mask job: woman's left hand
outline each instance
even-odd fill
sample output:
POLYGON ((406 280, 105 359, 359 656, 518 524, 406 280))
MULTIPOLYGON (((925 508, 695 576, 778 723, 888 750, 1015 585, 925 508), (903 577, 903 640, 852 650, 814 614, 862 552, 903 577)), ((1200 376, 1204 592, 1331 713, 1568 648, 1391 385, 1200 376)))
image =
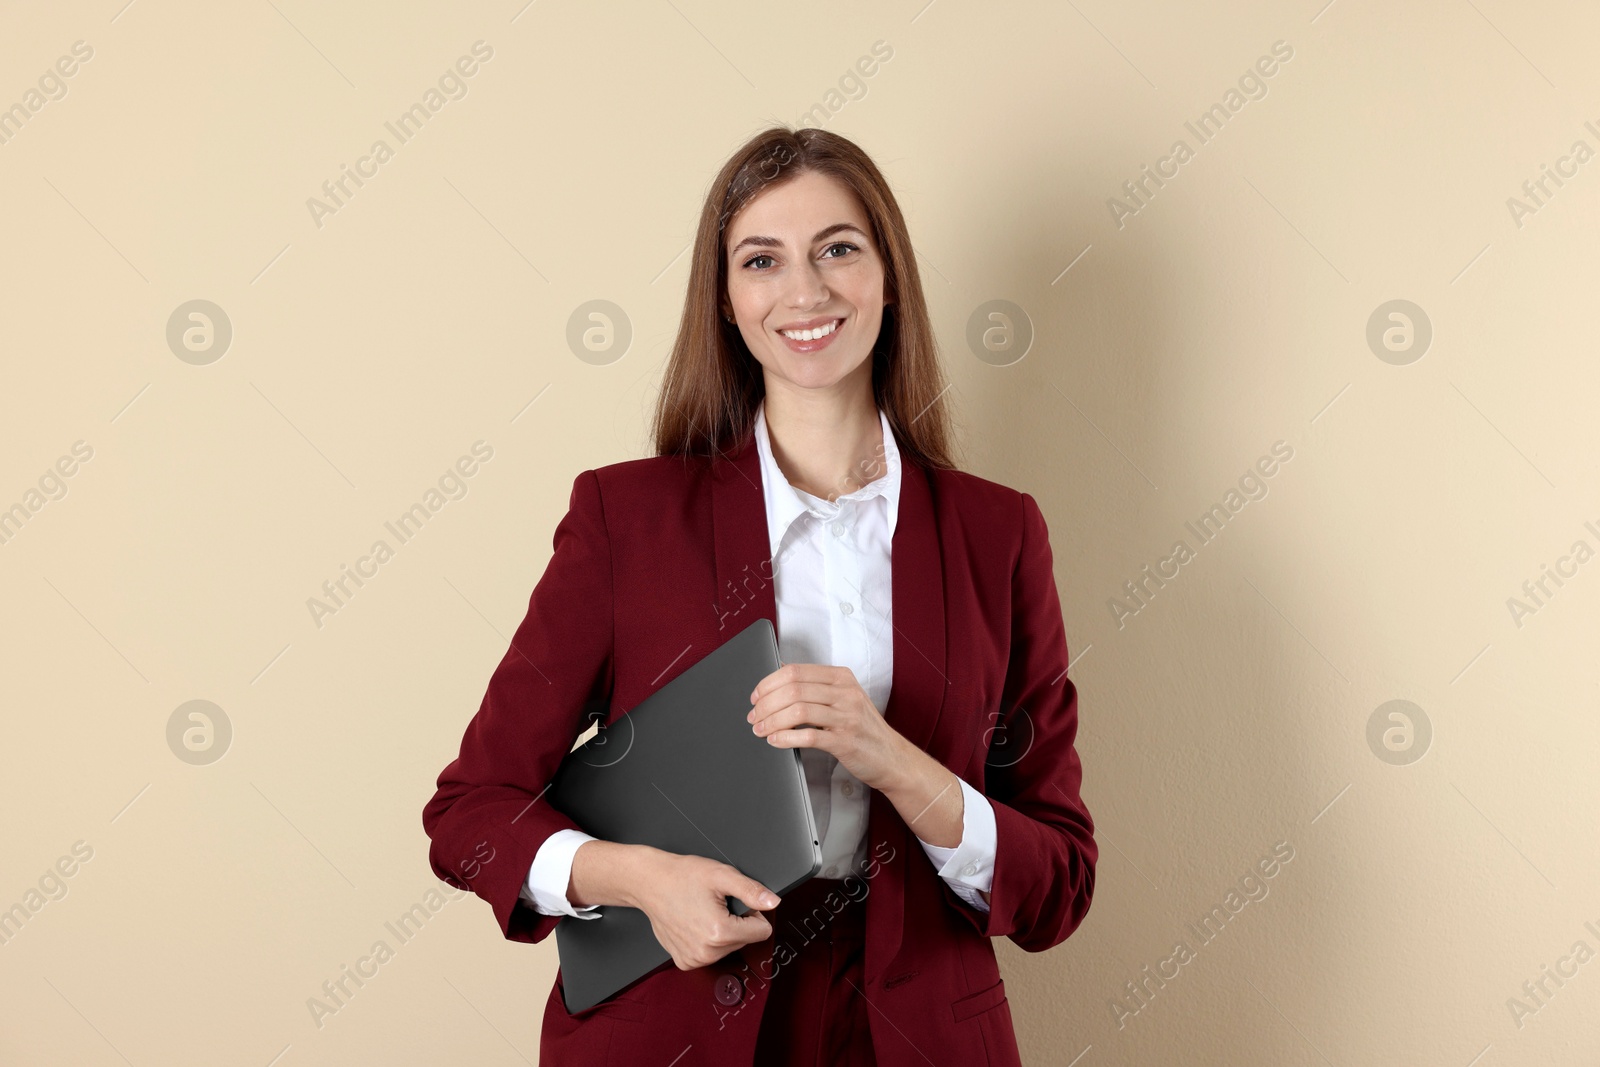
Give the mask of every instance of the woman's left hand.
POLYGON ((886 722, 848 667, 791 663, 764 677, 750 696, 754 705, 747 718, 757 736, 763 736, 776 747, 820 749, 830 753, 867 787, 884 791, 906 767, 909 742, 886 722))

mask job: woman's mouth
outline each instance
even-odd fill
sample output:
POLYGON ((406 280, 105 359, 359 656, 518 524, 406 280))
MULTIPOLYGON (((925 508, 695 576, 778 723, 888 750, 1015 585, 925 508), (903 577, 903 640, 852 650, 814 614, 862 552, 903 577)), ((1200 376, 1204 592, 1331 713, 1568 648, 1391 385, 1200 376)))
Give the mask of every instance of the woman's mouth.
POLYGON ((845 320, 837 317, 813 328, 804 330, 784 330, 776 331, 792 351, 799 353, 809 353, 821 350, 833 342, 845 320))

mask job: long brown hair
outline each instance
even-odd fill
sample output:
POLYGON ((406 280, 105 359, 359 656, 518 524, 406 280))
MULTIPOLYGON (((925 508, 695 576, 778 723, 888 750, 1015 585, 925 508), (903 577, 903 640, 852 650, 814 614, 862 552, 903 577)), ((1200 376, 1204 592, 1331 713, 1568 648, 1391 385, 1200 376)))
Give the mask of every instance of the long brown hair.
POLYGON ((737 325, 722 318, 727 279, 727 259, 723 245, 726 224, 758 194, 813 170, 837 179, 853 191, 866 211, 874 240, 885 261, 885 305, 880 333, 872 352, 872 385, 876 404, 887 416, 903 459, 930 468, 955 468, 950 451, 950 415, 944 395, 947 389, 907 227, 889 185, 869 157, 851 140, 825 129, 772 126, 751 138, 725 163, 705 199, 696 235, 682 318, 657 400, 652 431, 657 455, 721 455, 753 430, 756 410, 765 393, 761 367, 744 342, 737 325))

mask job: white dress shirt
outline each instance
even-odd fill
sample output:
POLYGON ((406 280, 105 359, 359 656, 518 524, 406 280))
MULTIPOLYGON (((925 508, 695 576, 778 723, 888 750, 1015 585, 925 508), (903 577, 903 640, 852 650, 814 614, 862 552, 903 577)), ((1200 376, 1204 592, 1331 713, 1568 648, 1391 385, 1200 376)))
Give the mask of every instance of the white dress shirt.
MULTIPOLYGON (((881 476, 830 501, 792 487, 773 457, 763 401, 756 414, 755 435, 760 461, 773 569, 781 661, 848 666, 881 715, 892 684, 893 654, 891 545, 898 512, 902 464, 887 417, 880 411, 884 453, 881 476)), ((837 880, 866 869, 869 789, 832 755, 816 748, 800 748, 801 757, 820 837, 823 865, 816 877, 837 880)), ((961 780, 964 801, 962 841, 952 849, 917 840, 939 874, 960 898, 982 913, 990 909, 979 893, 991 888, 997 836, 993 808, 982 794, 961 780)), ((566 898, 574 852, 593 836, 570 828, 553 833, 538 849, 520 896, 542 914, 597 918, 596 905, 576 909, 566 898)))

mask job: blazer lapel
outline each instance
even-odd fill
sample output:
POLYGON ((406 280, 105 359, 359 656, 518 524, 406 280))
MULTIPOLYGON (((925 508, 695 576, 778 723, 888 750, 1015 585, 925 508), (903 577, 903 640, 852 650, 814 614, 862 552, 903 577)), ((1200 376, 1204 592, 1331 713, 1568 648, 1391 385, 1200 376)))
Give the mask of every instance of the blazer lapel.
MULTIPOLYGON (((893 678, 884 714, 886 721, 918 748, 926 750, 942 712, 948 685, 943 559, 929 475, 922 467, 902 460, 900 496, 891 552, 892 570, 893 678)), ((732 452, 715 457, 711 464, 716 590, 714 607, 722 623, 722 641, 762 616, 778 625, 759 453, 751 430, 732 452)), ((882 861, 869 896, 867 979, 872 982, 895 956, 903 940, 906 864, 927 861, 901 816, 877 789, 869 799, 868 857, 879 856, 878 847, 886 842, 894 849, 891 860, 882 861)))
POLYGON ((716 586, 713 607, 720 621, 718 641, 725 641, 759 618, 767 618, 778 630, 769 533, 767 527, 759 454, 753 431, 747 434, 732 453, 715 456, 711 465, 716 586))
POLYGON ((941 713, 948 684, 944 582, 942 551, 927 471, 915 464, 903 463, 898 514, 892 542, 892 571, 893 675, 890 695, 884 713, 889 724, 919 748, 926 750, 941 713))
MULTIPOLYGON (((926 751, 940 717, 948 688, 946 605, 942 550, 928 473, 918 465, 903 461, 898 515, 892 545, 893 680, 885 712, 886 722, 918 748, 926 751)), ((878 789, 869 794, 868 856, 881 858, 868 898, 864 976, 869 988, 879 989, 885 970, 896 956, 903 941, 908 870, 910 864, 929 862, 902 816, 878 789), (878 848, 886 842, 893 850, 888 861, 882 860, 878 848)))

